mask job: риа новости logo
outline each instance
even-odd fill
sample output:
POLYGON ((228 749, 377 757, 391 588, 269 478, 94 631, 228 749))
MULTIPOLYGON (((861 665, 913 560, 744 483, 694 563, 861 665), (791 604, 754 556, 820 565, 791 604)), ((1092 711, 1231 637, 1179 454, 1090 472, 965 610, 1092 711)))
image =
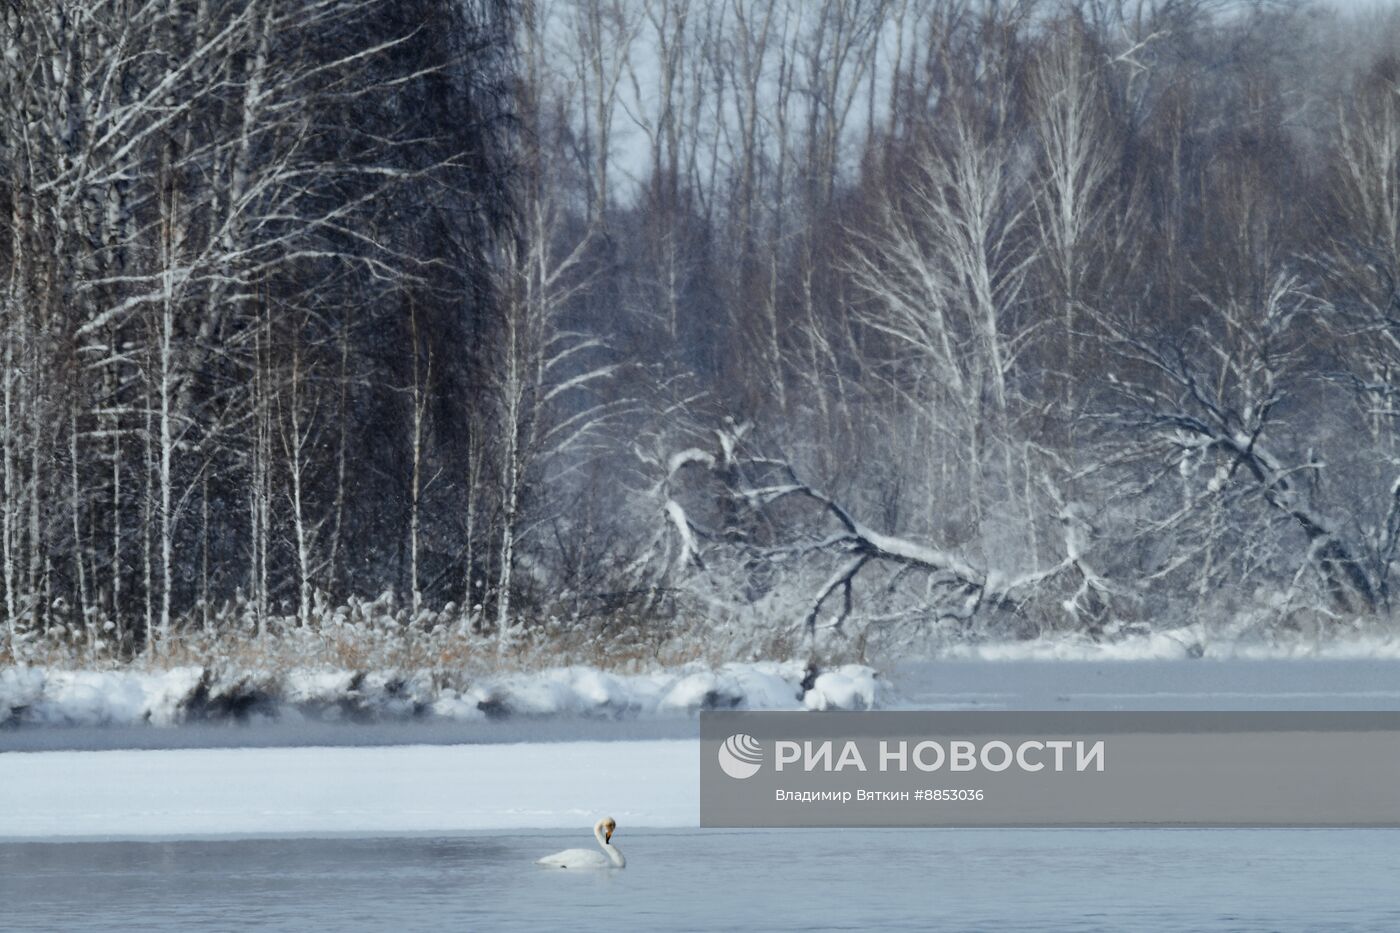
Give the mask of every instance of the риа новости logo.
POLYGON ((753 736, 743 733, 736 733, 728 737, 721 745, 718 752, 718 763, 725 774, 734 779, 746 779, 759 772, 763 759, 763 747, 753 736))

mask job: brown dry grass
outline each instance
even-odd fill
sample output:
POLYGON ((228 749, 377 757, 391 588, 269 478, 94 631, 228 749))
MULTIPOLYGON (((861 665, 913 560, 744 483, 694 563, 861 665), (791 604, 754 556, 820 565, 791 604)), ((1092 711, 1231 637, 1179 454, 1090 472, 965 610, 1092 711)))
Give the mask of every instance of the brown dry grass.
POLYGON ((823 665, 858 660, 854 651, 824 651, 815 658, 803 639, 781 630, 739 640, 715 631, 709 620, 607 620, 605 624, 583 625, 548 622, 526 627, 502 655, 493 633, 476 632, 458 622, 437 622, 420 627, 387 617, 348 624, 333 622, 300 627, 292 620, 273 621, 261 638, 239 625, 223 625, 207 631, 196 625, 177 626, 176 637, 156 655, 148 651, 117 653, 108 645, 89 643, 80 632, 48 632, 27 641, 19 651, 0 643, 0 666, 17 664, 74 669, 109 669, 122 667, 155 670, 186 666, 271 671, 305 668, 360 671, 387 670, 459 674, 537 670, 550 667, 585 666, 616 672, 641 672, 699 662, 714 667, 730 661, 812 659, 823 665))

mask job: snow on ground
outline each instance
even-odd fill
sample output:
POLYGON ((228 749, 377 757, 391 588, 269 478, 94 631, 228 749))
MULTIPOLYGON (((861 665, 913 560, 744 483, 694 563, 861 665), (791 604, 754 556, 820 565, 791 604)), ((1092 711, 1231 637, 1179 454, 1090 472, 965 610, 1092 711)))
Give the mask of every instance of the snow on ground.
POLYGON ((0 671, 0 724, 126 724, 145 721, 157 725, 168 725, 178 721, 182 699, 195 690, 202 672, 194 667, 159 672, 113 671, 50 671, 34 668, 8 668, 0 671))
POLYGON ((1124 661, 1205 659, 1228 660, 1281 660, 1285 659, 1350 660, 1356 659, 1385 660, 1400 659, 1400 636, 1385 634, 1351 636, 1330 634, 1318 638, 1297 637, 1269 641, 1211 637, 1203 626, 1195 625, 1172 630, 1147 632, 1097 641, 1084 634, 1068 633, 1021 641, 953 644, 936 653, 939 658, 952 660, 1017 661, 1124 661))
POLYGON ((863 710, 875 708, 878 698, 878 683, 868 668, 852 665, 821 673, 817 676, 812 688, 803 697, 806 708, 816 710, 863 710))
MULTIPOLYGON (((949 646, 940 656, 952 660, 1012 661, 1035 660, 1041 661, 1062 660, 1154 660, 1183 659, 1206 656, 1205 646, 1190 629, 1170 632, 1158 632, 1105 641, 1096 641, 1087 636, 1076 633, 1012 642, 965 643, 949 646)), ((1233 646, 1217 644, 1212 654, 1225 653, 1227 657, 1233 646)))
POLYGON ((617 674, 580 666, 485 676, 460 689, 425 674, 402 676, 388 672, 294 670, 283 675, 238 671, 214 673, 193 667, 162 671, 137 670, 85 671, 15 668, 0 670, 0 725, 168 725, 197 721, 259 718, 374 721, 420 719, 463 721, 515 716, 572 716, 614 719, 687 716, 701 709, 866 709, 880 704, 885 683, 869 667, 849 665, 821 672, 805 690, 806 668, 801 662, 730 663, 717 668, 694 665, 649 673, 617 674))
MULTIPOLYGON (((188 667, 164 671, 130 667, 96 672, 30 667, 0 668, 0 726, 126 726, 245 721, 394 723, 407 721, 459 723, 505 718, 682 719, 702 709, 868 709, 897 703, 900 685, 859 664, 820 670, 813 679, 803 661, 731 663, 716 667, 697 664, 640 673, 621 673, 577 666, 479 676, 313 669, 279 672, 188 667)), ((1218 637, 1201 624, 1165 631, 1124 633, 1097 641, 1083 634, 1060 634, 1024 641, 950 644, 932 653, 937 660, 1004 662, 1031 661, 1268 660, 1400 660, 1400 635, 1371 632, 1271 640, 1218 637)))
MULTIPOLYGON (((44 726, 173 725, 202 722, 245 721, 394 723, 407 721, 459 723, 505 718, 672 719, 687 717, 702 709, 766 709, 859 710, 891 705, 900 687, 863 665, 834 666, 811 675, 803 661, 731 663, 716 667, 694 664, 642 673, 621 673, 577 666, 479 676, 315 669, 279 672, 188 667, 164 671, 132 667, 101 671, 24 667, 0 668, 0 726, 44 726)), ((1200 624, 1171 630, 1122 633, 1097 641, 1085 635, 1062 633, 1021 642, 951 643, 932 653, 935 660, 1004 662, 1033 661, 1280 660, 1400 660, 1400 635, 1372 632, 1270 640, 1221 637, 1200 624)))
POLYGON ((0 753, 0 839, 182 836, 201 837, 259 834, 397 833, 579 826, 583 845, 590 825, 602 815, 614 815, 621 828, 698 825, 698 743, 694 740, 531 743, 492 745, 191 749, 151 751, 0 753))

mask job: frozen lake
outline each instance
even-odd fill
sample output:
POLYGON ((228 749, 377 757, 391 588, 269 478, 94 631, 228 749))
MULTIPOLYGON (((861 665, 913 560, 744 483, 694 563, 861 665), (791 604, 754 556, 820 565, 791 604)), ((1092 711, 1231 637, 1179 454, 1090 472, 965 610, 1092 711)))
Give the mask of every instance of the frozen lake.
MULTIPOLYGON (((7 930, 184 930, 252 928, 289 930, 816 929, 1145 930, 1400 930, 1400 830, 948 830, 728 831, 696 829, 698 773, 693 719, 660 721, 560 721, 366 727, 319 723, 185 729, 56 729, 0 733, 0 801, 0 926, 7 930), (535 868, 533 858, 561 848, 590 845, 588 825, 605 811, 617 816, 629 867, 621 873, 558 872, 535 868)), ((1214 661, 1192 662, 941 662, 902 665, 892 671, 900 706, 955 709, 1400 709, 1400 661, 1214 661)))
POLYGON ((1396 930, 1399 926, 1400 834, 1377 831, 995 830, 958 831, 716 831, 643 829, 617 837, 630 862, 624 872, 550 871, 530 864, 538 855, 587 841, 587 832, 467 834, 448 837, 135 842, 0 845, 0 895, 7 930, 182 931, 200 929, 435 931, 596 929, 613 931, 902 929, 1061 930, 1396 930))

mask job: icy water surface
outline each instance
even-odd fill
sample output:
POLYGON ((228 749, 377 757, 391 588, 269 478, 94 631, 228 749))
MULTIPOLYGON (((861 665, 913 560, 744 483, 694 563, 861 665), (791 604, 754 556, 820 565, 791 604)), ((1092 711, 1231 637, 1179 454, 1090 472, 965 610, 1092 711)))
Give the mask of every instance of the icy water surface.
MULTIPOLYGON (((735 831, 623 827, 618 840, 630 863, 624 872, 554 872, 533 866, 535 857, 566 847, 591 845, 586 817, 578 828, 556 831, 507 830, 436 836, 0 843, 0 930, 146 931, 263 930, 314 931, 794 930, 1175 931, 1400 930, 1400 830, 809 830, 735 831)), ((891 671, 901 706, 918 708, 1125 709, 1400 709, 1400 662, 1198 662, 944 662, 903 665, 891 671)), ((37 731, 0 736, 0 748, 127 748, 238 745, 351 745, 523 743, 545 755, 553 740, 583 736, 632 746, 635 739, 694 736, 693 719, 659 723, 615 722, 487 723, 464 726, 366 729, 303 724, 258 729, 37 731)), ((0 806, 24 807, 23 800, 0 784, 0 806)), ((577 775, 558 771, 560 788, 576 785, 577 775)), ((152 771, 145 789, 175 778, 152 771)), ((493 782, 523 781, 528 775, 492 774, 493 782)), ((630 760, 619 746, 606 760, 630 760)), ((674 792, 694 794, 682 780, 674 792)))
POLYGON ((195 930, 400 931, 579 930, 862 930, 873 929, 1024 930, 1385 930, 1400 930, 1400 831, 1040 830, 766 831, 638 830, 619 838, 630 864, 623 872, 546 870, 531 864, 541 854, 588 841, 585 832, 467 835, 449 838, 285 839, 0 845, 0 923, 6 930, 138 930, 159 933, 195 930))

